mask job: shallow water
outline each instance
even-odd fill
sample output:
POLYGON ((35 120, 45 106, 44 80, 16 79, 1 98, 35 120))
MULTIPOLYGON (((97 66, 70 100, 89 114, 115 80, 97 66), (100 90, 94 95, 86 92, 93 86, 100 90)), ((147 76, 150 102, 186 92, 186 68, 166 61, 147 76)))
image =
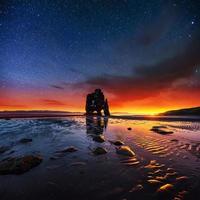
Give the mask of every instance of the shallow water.
POLYGON ((0 176, 0 199, 68 199, 116 199, 132 199, 136 198, 145 199, 198 199, 200 183, 200 122, 194 122, 181 121, 171 122, 116 119, 112 119, 93 117, 88 118, 82 117, 65 117, 53 119, 22 119, 0 120, 0 146, 7 146, 10 150, 0 154, 0 160, 11 157, 34 154, 43 156, 43 161, 40 165, 21 175, 4 175, 0 176), (116 146, 110 143, 109 140, 121 140, 134 151, 135 157, 130 157, 116 154, 116 146), (163 135, 150 131, 153 126, 166 126, 168 130, 173 131, 173 134, 163 135), (93 148, 101 146, 107 149, 108 153, 103 155, 96 156, 92 152, 93 148), (77 147, 78 151, 71 153, 56 154, 56 152, 69 146, 77 147), (94 135, 100 135, 103 134, 106 141, 102 143, 95 142, 93 139, 94 135), (26 144, 18 143, 21 138, 32 138, 33 142, 26 144), (172 184, 168 189, 159 189, 166 184, 172 184), (129 126, 133 130, 127 130, 129 126))

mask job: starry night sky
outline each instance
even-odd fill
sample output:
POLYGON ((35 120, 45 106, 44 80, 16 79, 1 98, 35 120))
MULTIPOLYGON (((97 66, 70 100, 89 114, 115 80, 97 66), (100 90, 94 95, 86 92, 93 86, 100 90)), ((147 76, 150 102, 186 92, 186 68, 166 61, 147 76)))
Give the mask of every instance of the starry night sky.
POLYGON ((109 100, 112 111, 139 113, 154 113, 172 109, 199 106, 200 88, 200 1, 182 0, 183 1, 151 0, 36 0, 0 0, 0 110, 59 110, 84 111, 85 95, 97 88, 102 88, 109 100))

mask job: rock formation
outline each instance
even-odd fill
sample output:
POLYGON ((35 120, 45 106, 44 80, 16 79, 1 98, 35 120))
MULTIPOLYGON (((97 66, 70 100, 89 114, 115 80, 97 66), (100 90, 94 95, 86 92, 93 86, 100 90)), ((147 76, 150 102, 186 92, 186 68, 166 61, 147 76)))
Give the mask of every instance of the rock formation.
POLYGON ((101 89, 96 89, 94 92, 87 95, 86 104, 86 114, 89 115, 94 113, 95 112, 96 112, 98 116, 99 115, 101 116, 102 114, 101 112, 103 109, 105 117, 110 115, 108 102, 107 99, 105 99, 103 92, 102 93, 101 89))

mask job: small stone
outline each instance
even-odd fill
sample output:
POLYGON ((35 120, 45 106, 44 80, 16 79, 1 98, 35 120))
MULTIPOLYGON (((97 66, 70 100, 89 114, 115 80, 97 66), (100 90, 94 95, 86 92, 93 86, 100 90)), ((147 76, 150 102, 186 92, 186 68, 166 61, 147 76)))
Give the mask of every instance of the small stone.
POLYGON ((59 159, 57 158, 59 157, 54 156, 52 156, 48 159, 53 160, 59 159))
POLYGON ((129 192, 134 192, 143 190, 143 186, 140 184, 137 185, 130 190, 129 192))
POLYGON ((52 165, 54 166, 49 166, 45 168, 49 170, 54 170, 59 168, 61 166, 57 165, 52 165))
POLYGON ((123 155, 130 156, 135 156, 135 154, 131 149, 129 146, 121 146, 117 148, 116 149, 116 153, 123 155))
POLYGON ((178 142, 178 139, 171 139, 171 142, 178 142))
POLYGON ((177 181, 184 181, 190 179, 186 176, 179 176, 181 177, 177 177, 176 180, 177 181))
POLYGON ((155 173, 152 174, 158 174, 163 172, 163 170, 159 169, 153 172, 155 173))
POLYGON ((132 128, 130 127, 128 127, 127 130, 132 130, 132 128))
POLYGON ((110 141, 111 144, 118 146, 124 145, 124 142, 120 141, 121 140, 118 140, 114 141, 110 141))
POLYGON ((59 153, 70 153, 78 151, 78 149, 72 146, 68 147, 67 147, 62 150, 58 151, 55 152, 59 153))
POLYGON ((32 142, 32 139, 30 138, 22 138, 19 142, 23 144, 32 142))
POLYGON ((164 129, 168 128, 164 126, 165 127, 161 126, 154 126, 149 130, 155 132, 156 133, 165 135, 168 134, 172 134, 173 132, 174 131, 164 130, 164 129))
POLYGON ((107 152, 107 150, 101 147, 99 147, 95 148, 92 152, 96 155, 100 155, 108 153, 107 152))
POLYGON ((174 169, 172 168, 167 168, 167 171, 170 172, 174 172, 174 169))
POLYGON ((84 162, 73 162, 75 163, 71 163, 70 166, 83 166, 87 164, 84 162))
POLYGON ((162 181, 166 181, 167 177, 168 176, 163 175, 165 176, 158 176, 154 177, 156 178, 156 180, 162 181))
POLYGON ((151 160, 149 164, 143 167, 146 169, 156 169, 154 170, 159 169, 165 166, 164 164, 160 164, 156 162, 158 161, 154 160, 151 160))
POLYGON ((173 171, 175 172, 172 172, 166 173, 165 178, 166 176, 166 179, 173 177, 175 177, 177 174, 177 172, 173 171))
POLYGON ((171 184, 166 184, 162 186, 156 191, 159 192, 169 192, 170 191, 175 187, 171 184))
POLYGON ((148 180, 147 181, 147 182, 153 185, 163 184, 162 183, 162 182, 158 180, 154 179, 150 179, 148 180))
POLYGON ((0 162, 0 175, 13 174, 22 174, 28 171, 34 167, 35 167, 41 163, 42 162, 42 158, 39 156, 27 155, 27 156, 12 158, 10 158, 2 162, 0 162))
POLYGON ((155 129, 166 128, 168 127, 164 126, 160 125, 161 126, 154 126, 151 128, 155 129))
POLYGON ((93 139, 95 141, 101 143, 105 142, 104 136, 102 135, 96 135, 98 136, 94 136, 93 139))
POLYGON ((141 162, 138 161, 134 161, 136 162, 131 162, 124 164, 127 166, 134 166, 139 164, 141 162))

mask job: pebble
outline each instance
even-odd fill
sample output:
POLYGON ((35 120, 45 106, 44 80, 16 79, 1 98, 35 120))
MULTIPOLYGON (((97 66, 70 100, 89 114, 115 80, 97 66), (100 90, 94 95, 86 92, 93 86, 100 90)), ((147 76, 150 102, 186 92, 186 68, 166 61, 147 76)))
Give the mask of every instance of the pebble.
POLYGON ((158 180, 154 179, 150 179, 148 180, 147 181, 147 182, 154 185, 161 184, 162 184, 162 182, 158 180))
POLYGON ((190 179, 186 176, 180 176, 182 177, 178 177, 177 176, 176 181, 184 181, 190 179))
POLYGON ((99 147, 95 148, 92 152, 96 155, 100 155, 108 153, 107 152, 107 150, 101 147, 99 147))
POLYGON ((124 145, 124 143, 122 141, 118 140, 114 141, 108 141, 112 144, 118 146, 124 145))
POLYGON ((140 191, 144 189, 144 187, 140 184, 137 185, 130 190, 129 192, 131 192, 140 191))
POLYGON ((73 162, 75 163, 71 163, 70 166, 83 166, 87 164, 84 162, 73 162))
POLYGON ((171 191, 174 187, 173 185, 168 183, 169 184, 166 184, 160 187, 157 191, 158 192, 167 192, 171 191))
POLYGON ((56 151, 58 153, 70 153, 78 151, 78 149, 72 146, 68 146, 70 147, 67 147, 62 150, 56 151))
POLYGON ((117 154, 119 154, 127 156, 135 156, 135 154, 131 149, 129 146, 121 146, 117 148, 116 149, 117 154))

